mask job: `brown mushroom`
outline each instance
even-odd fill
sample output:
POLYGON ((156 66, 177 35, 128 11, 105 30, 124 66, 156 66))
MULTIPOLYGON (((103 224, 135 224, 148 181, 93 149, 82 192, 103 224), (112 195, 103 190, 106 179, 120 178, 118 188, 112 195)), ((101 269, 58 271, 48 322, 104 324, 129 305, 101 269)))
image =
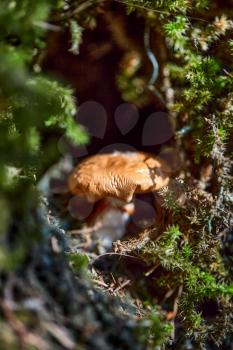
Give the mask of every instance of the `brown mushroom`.
POLYGON ((165 186, 169 183, 170 178, 169 174, 170 170, 167 164, 161 158, 142 152, 117 152, 110 154, 100 154, 89 157, 80 163, 74 170, 69 177, 68 182, 70 191, 74 194, 85 198, 90 201, 96 201, 108 197, 112 197, 127 202, 131 201, 134 194, 156 191, 165 186))

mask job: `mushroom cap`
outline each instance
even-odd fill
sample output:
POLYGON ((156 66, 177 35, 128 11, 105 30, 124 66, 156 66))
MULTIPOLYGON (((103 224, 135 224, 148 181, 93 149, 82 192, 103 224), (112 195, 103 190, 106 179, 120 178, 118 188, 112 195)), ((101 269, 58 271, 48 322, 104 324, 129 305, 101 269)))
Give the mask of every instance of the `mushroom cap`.
POLYGON ((161 158, 142 152, 116 152, 109 154, 100 154, 89 157, 80 163, 73 171, 69 177, 68 182, 69 188, 72 193, 84 197, 90 201, 96 201, 106 197, 113 197, 127 202, 131 201, 135 193, 144 193, 158 190, 167 185, 170 179, 169 174, 169 167, 161 158))

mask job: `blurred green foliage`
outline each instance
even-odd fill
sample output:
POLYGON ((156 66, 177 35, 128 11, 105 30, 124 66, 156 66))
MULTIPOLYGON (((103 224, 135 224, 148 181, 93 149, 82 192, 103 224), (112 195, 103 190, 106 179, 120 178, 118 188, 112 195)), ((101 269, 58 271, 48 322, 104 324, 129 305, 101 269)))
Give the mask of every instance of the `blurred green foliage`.
MULTIPOLYGON (((51 1, 43 0, 35 2, 27 1, 8 1, 2 0, 0 6, 0 135, 0 182, 1 190, 0 201, 1 211, 0 215, 1 235, 1 269, 12 269, 18 260, 24 256, 23 252, 30 248, 30 242, 35 236, 37 240, 40 234, 35 212, 38 206, 38 194, 35 186, 40 176, 54 159, 55 149, 51 155, 51 142, 42 142, 45 131, 50 129, 54 130, 58 140, 63 133, 75 144, 83 144, 87 142, 88 138, 84 131, 75 121, 76 107, 72 89, 54 80, 34 69, 36 60, 41 50, 45 49, 48 31, 55 28, 48 23, 51 13, 58 11, 62 12, 66 5, 66 1, 51 1), (13 249, 7 242, 7 235, 10 231, 17 243, 17 248, 13 249)), ((52 148, 57 147, 53 140, 52 148)))

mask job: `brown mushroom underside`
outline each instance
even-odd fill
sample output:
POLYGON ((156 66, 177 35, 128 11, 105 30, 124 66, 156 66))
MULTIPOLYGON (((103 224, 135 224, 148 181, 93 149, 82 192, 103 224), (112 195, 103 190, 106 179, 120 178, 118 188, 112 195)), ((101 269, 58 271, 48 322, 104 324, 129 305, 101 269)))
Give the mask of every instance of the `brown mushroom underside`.
POLYGON ((144 193, 158 190, 169 183, 169 169, 165 162, 158 157, 148 154, 140 152, 129 152, 125 153, 121 152, 117 152, 110 154, 101 154, 92 156, 86 159, 79 164, 70 175, 68 180, 69 188, 72 193, 86 198, 90 201, 96 201, 106 197, 113 197, 128 202, 132 200, 134 193, 144 193))

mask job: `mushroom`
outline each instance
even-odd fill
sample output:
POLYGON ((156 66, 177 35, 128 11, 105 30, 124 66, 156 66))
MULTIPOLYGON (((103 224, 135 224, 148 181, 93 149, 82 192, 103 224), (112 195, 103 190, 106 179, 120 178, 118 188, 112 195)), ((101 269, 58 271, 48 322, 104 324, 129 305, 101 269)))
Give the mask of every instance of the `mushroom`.
POLYGON ((168 165, 160 158, 150 154, 141 152, 115 152, 110 154, 100 154, 89 157, 80 163, 73 171, 69 177, 68 182, 69 188, 72 193, 79 196, 84 197, 89 201, 95 202, 107 197, 115 198, 122 201, 127 202, 132 201, 134 194, 156 191, 168 184, 170 179, 170 170, 168 165))

